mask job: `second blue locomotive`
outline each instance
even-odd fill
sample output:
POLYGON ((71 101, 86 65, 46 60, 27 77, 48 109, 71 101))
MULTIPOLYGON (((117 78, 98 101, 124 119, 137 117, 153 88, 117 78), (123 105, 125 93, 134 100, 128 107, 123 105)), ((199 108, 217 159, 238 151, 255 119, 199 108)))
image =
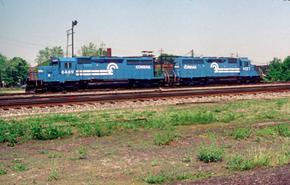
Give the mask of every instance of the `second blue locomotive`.
POLYGON ((206 84, 212 82, 232 80, 237 83, 244 82, 258 82, 260 79, 260 75, 255 65, 252 65, 250 60, 246 58, 210 57, 175 57, 171 64, 166 63, 151 57, 75 57, 71 58, 58 58, 52 59, 49 66, 40 66, 35 77, 30 77, 27 83, 27 91, 49 91, 69 89, 86 89, 92 87, 97 87, 106 84, 110 85, 121 84, 125 84, 129 86, 138 86, 142 85, 149 86, 155 85, 162 86, 183 85, 206 84))

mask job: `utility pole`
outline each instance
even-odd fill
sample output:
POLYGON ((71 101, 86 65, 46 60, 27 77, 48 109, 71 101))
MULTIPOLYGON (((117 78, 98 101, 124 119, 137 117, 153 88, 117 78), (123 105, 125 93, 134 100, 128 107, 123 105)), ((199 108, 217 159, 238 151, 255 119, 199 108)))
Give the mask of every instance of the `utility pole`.
POLYGON ((72 20, 72 25, 71 29, 69 29, 65 32, 67 32, 67 41, 66 54, 67 58, 68 56, 68 50, 71 45, 72 48, 72 55, 71 55, 73 58, 74 54, 74 25, 75 27, 78 23, 77 19, 76 21, 75 19, 73 22, 72 20), (71 44, 70 44, 69 40, 69 36, 71 35, 71 44))

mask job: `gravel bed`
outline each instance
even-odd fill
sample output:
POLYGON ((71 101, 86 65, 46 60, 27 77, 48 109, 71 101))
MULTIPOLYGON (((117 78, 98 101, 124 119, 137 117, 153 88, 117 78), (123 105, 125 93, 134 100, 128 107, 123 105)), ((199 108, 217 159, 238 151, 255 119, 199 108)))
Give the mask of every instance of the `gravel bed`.
POLYGON ((94 111, 98 110, 130 108, 138 108, 148 106, 176 105, 190 104, 201 103, 211 103, 233 101, 239 100, 262 99, 274 99, 286 97, 290 97, 290 92, 261 93, 232 95, 234 94, 218 96, 201 96, 187 97, 163 98, 155 99, 137 100, 133 100, 101 102, 80 103, 76 104, 71 104, 51 106, 43 106, 29 107, 31 108, 24 107, 16 109, 0 109, 0 118, 10 118, 27 116, 44 114, 59 113, 83 112, 90 111, 94 111))

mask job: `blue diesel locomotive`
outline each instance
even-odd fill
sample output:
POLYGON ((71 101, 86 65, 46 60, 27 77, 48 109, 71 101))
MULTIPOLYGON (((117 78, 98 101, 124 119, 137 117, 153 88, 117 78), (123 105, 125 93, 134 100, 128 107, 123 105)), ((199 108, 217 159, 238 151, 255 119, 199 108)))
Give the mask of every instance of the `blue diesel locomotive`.
POLYGON ((175 57, 171 66, 155 59, 151 57, 74 57, 72 58, 56 58, 52 59, 49 66, 39 66, 35 76, 37 78, 28 78, 26 91, 61 91, 67 89, 75 90, 101 86, 105 84, 108 85, 116 85, 125 84, 129 86, 151 86, 156 85, 161 86, 184 85, 205 84, 216 81, 233 80, 238 83, 243 82, 258 82, 261 78, 256 66, 252 65, 250 60, 246 58, 239 58, 195 57, 175 57))

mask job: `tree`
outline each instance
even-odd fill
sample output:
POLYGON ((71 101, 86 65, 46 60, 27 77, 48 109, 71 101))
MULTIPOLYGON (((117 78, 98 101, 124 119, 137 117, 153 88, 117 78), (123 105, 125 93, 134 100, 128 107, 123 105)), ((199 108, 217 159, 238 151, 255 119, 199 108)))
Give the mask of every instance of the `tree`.
POLYGON ((267 70, 266 80, 271 81, 290 81, 290 57, 286 57, 282 63, 282 60, 280 59, 275 58, 270 62, 268 72, 267 70))
POLYGON ((98 51, 97 47, 94 43, 90 42, 88 45, 84 45, 81 47, 81 51, 80 52, 82 56, 98 56, 98 51))
POLYGON ((8 86, 14 86, 18 84, 23 84, 27 78, 29 67, 28 63, 23 59, 19 57, 15 57, 10 60, 6 62, 6 66, 5 70, 4 81, 8 86))
POLYGON ((64 52, 62 48, 60 46, 56 46, 51 48, 47 47, 39 51, 37 56, 36 61, 38 65, 48 65, 51 58, 54 57, 62 57, 64 56, 64 52))
POLYGON ((102 47, 101 48, 97 48, 97 47, 94 43, 90 42, 88 45, 83 45, 81 48, 80 54, 83 56, 105 56, 107 55, 107 51, 102 47))
POLYGON ((5 75, 5 71, 7 59, 4 55, 0 54, 0 86, 1 88, 4 84, 3 83, 5 75))

